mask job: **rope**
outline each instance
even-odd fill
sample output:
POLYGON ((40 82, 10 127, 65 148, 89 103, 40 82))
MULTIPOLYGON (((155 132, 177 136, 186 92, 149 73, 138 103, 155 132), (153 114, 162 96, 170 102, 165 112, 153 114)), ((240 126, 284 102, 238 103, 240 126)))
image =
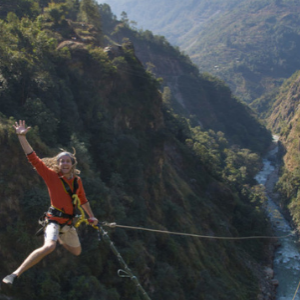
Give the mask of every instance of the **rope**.
POLYGON ((300 285, 300 280, 299 283, 297 287, 296 291, 292 300, 294 300, 299 289, 300 285))
POLYGON ((293 232, 287 235, 283 236, 259 236, 239 237, 228 237, 212 236, 193 234, 185 233, 168 231, 158 230, 146 228, 129 226, 122 225, 118 225, 115 223, 111 223, 103 222, 102 225, 107 227, 114 228, 116 227, 121 228, 131 229, 138 230, 161 233, 178 235, 195 237, 211 239, 228 240, 235 240, 256 239, 281 239, 286 238, 295 234, 295 232, 293 232))
MULTIPOLYGON (((152 229, 139 227, 120 225, 114 223, 103 222, 102 225, 108 227, 113 228, 117 228, 115 227, 121 228, 139 230, 161 233, 177 235, 196 237, 203 238, 211 239, 228 240, 234 240, 257 239, 282 239, 291 236, 295 235, 295 231, 287 235, 278 237, 272 236, 260 236, 238 237, 227 237, 209 236, 194 234, 185 233, 168 231, 152 229)), ((151 300, 139 283, 136 277, 132 274, 130 269, 127 266, 125 262, 124 263, 127 268, 128 272, 121 270, 118 271, 118 275, 121 277, 128 277, 132 279, 136 282, 137 286, 141 291, 143 295, 147 300, 151 300)), ((74 205, 77 205, 77 207, 80 211, 81 215, 75 225, 76 228, 80 226, 81 223, 89 224, 88 220, 86 219, 85 214, 80 204, 79 198, 77 194, 72 195, 74 205)), ((112 242, 108 241, 113 251, 117 253, 119 261, 124 262, 120 255, 116 250, 112 242)), ((100 229, 99 225, 92 225, 98 232, 100 237, 100 229)), ((295 300, 295 298, 300 286, 300 280, 296 290, 296 291, 292 300, 295 300)), ((105 232, 105 238, 110 239, 105 232)), ((101 240, 101 238, 98 239, 101 240)))
MULTIPOLYGON (((139 230, 161 233, 178 235, 195 237, 211 239, 228 240, 235 240, 258 239, 281 239, 286 238, 295 234, 295 232, 291 232, 290 234, 283 236, 260 236, 238 237, 226 237, 210 236, 194 234, 185 233, 168 231, 152 229, 139 227, 120 225, 114 223, 102 222, 102 225, 108 227, 113 228, 117 228, 115 227, 121 228, 139 230)), ((120 270, 118 272, 119 277, 127 277, 132 279, 136 282, 136 286, 139 288, 146 300, 151 300, 147 294, 139 283, 136 277, 131 272, 131 271, 123 260, 122 258, 115 248, 113 244, 110 240, 107 233, 103 232, 106 233, 103 235, 108 242, 111 248, 115 254, 117 254, 119 261, 123 263, 128 271, 120 270)), ((85 217, 84 211, 81 207, 79 199, 76 194, 72 197, 74 201, 81 213, 80 219, 76 222, 75 227, 77 227, 82 223, 90 224, 85 217)), ((101 240, 100 236, 101 236, 100 232, 101 226, 97 225, 93 225, 94 228, 97 229, 99 236, 99 240, 101 240)), ((292 300, 295 300, 295 298, 300 286, 300 280, 296 290, 296 291, 292 300)))

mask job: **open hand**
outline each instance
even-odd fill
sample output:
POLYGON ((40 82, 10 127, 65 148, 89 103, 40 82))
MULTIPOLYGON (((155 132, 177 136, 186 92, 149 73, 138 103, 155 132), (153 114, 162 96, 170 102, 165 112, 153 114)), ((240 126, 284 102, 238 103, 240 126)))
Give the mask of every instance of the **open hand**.
POLYGON ((19 124, 18 122, 15 122, 15 125, 12 126, 15 128, 17 136, 18 135, 26 135, 26 134, 31 128, 30 126, 26 128, 25 121, 19 120, 19 124))

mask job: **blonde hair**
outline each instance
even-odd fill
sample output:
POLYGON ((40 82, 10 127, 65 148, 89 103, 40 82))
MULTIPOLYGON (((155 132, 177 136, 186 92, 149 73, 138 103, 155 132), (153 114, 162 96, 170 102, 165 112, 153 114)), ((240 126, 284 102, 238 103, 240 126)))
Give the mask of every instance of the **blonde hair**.
POLYGON ((59 153, 55 156, 51 158, 49 158, 47 157, 42 159, 42 160, 47 167, 58 173, 61 171, 59 165, 59 161, 62 156, 66 155, 70 157, 72 162, 72 167, 70 172, 72 176, 80 174, 80 169, 79 171, 76 167, 77 163, 77 160, 75 156, 76 152, 74 148, 73 149, 73 154, 62 149, 59 149, 63 151, 59 153))

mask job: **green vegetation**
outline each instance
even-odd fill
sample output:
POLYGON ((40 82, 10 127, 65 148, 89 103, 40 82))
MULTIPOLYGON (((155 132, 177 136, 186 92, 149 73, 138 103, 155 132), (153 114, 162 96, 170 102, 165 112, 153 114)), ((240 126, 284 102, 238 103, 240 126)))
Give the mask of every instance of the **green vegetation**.
POLYGON ((245 102, 251 102, 266 92, 271 92, 273 88, 280 86, 284 78, 291 76, 300 66, 295 50, 299 41, 299 32, 296 25, 299 21, 298 6, 294 1, 286 1, 279 4, 273 3, 269 1, 259 1, 251 2, 244 1, 233 10, 231 14, 222 16, 212 22, 206 30, 202 32, 194 46, 194 50, 190 50, 189 53, 195 62, 207 71, 212 72, 226 81, 236 94, 240 96, 245 102))
MULTIPOLYGON (((115 48, 120 44, 124 43, 134 48, 137 56, 148 71, 162 82, 162 93, 165 89, 169 89, 169 100, 174 112, 183 115, 187 118, 192 119, 195 124, 199 125, 206 130, 211 129, 224 132, 227 139, 233 144, 237 144, 262 154, 271 141, 271 135, 258 120, 256 114, 247 106, 233 95, 227 85, 221 80, 207 73, 199 74, 199 70, 191 61, 189 57, 170 45, 168 41, 163 37, 154 35, 148 30, 136 30, 130 27, 127 18, 125 23, 116 20, 106 5, 100 5, 102 18, 106 20, 110 16, 109 26, 104 26, 104 32, 107 39, 103 42, 110 47, 115 48)), ((126 71, 125 67, 121 67, 126 71)))
POLYGON ((298 108, 300 103, 299 92, 299 87, 300 73, 299 71, 284 82, 274 100, 273 110, 268 119, 268 126, 281 137, 281 151, 283 162, 280 172, 280 179, 275 189, 280 193, 280 203, 287 214, 291 216, 297 229, 300 229, 299 206, 299 169, 300 165, 299 154, 299 140, 300 134, 299 113, 298 108))
MULTIPOLYGON (((1 207, 0 235, 1 275, 5 276, 20 264, 27 254, 43 242, 33 235, 38 228, 37 219, 48 207, 48 198, 44 184, 26 160, 12 126, 15 120, 24 119, 33 128, 27 136, 37 154, 42 157, 56 154, 60 148, 71 149, 75 147, 86 193, 96 216, 102 221, 114 221, 118 224, 215 236, 241 236, 269 234, 269 229, 263 209, 264 194, 255 184, 253 176, 260 167, 259 152, 263 152, 271 138, 269 132, 259 124, 250 111, 232 96, 229 89, 221 82, 207 75, 200 75, 186 56, 170 46, 164 38, 157 38, 148 32, 139 33, 130 29, 124 15, 124 22, 117 22, 107 6, 98 5, 93 1, 19 1, 29 9, 25 15, 7 1, 1 6, 0 35, 0 154, 2 158, 0 175, 1 207), (133 36, 158 54, 163 53, 177 59, 181 69, 190 74, 178 77, 181 94, 190 99, 188 111, 198 106, 195 115, 180 113, 180 106, 173 91, 156 79, 151 70, 146 70, 135 54, 135 43, 130 44, 133 36), (213 109, 206 109, 206 128, 200 127, 202 98, 208 103, 214 99, 213 109), (113 38, 125 41, 109 51, 100 46, 113 38), (195 83, 202 93, 197 102, 186 85, 195 83), (233 113, 226 117, 225 101, 233 113), (246 126, 251 121, 253 138, 246 126), (98 10, 103 24, 98 22, 98 10), (217 111, 222 109, 223 119, 217 111), (257 130, 262 136, 256 137, 257 130)), ((113 229, 109 234, 124 258, 152 299, 192 300, 199 299, 249 300, 258 298, 260 284, 253 266, 267 259, 265 250, 269 240, 253 240, 245 242, 210 240, 119 229, 113 229)), ((88 295, 89 299, 109 299, 136 300, 141 299, 131 281, 120 280, 116 273, 119 267, 118 260, 103 243, 99 243, 94 228, 84 227, 80 229, 83 252, 80 257, 71 257, 61 246, 41 263, 22 275, 11 292, 14 299, 80 299, 88 295)))
POLYGON ((250 103, 277 88, 289 77, 300 68, 300 61, 297 51, 300 42, 299 27, 299 3, 295 0, 256 0, 252 1, 230 0, 216 0, 212 1, 204 0, 183 2, 178 0, 155 0, 151 2, 144 0, 133 1, 129 0, 99 0, 109 4, 118 16, 125 10, 129 18, 137 22, 139 28, 146 28, 166 37, 169 42, 178 46, 189 55, 194 63, 203 71, 208 72, 224 80, 230 87, 234 94, 246 102, 250 103))

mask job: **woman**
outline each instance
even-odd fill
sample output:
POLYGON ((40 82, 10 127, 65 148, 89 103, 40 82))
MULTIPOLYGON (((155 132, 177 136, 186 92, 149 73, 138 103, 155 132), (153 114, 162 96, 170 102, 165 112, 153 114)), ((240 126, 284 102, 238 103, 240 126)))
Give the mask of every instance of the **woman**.
POLYGON ((76 174, 81 173, 76 168, 77 161, 74 155, 68 152, 62 152, 52 158, 40 159, 33 150, 26 138, 27 133, 32 127, 26 127, 25 121, 20 121, 15 123, 14 127, 18 136, 21 145, 29 161, 37 171, 39 175, 43 178, 48 188, 51 204, 46 216, 46 221, 47 225, 44 232, 44 245, 31 253, 19 267, 11 274, 5 277, 2 281, 7 284, 12 285, 15 278, 19 277, 24 272, 36 264, 49 254, 54 250, 58 241, 69 251, 75 255, 80 255, 81 251, 81 246, 76 229, 72 225, 72 220, 74 216, 74 207, 71 196, 73 192, 77 194, 81 205, 89 217, 89 222, 93 225, 97 225, 98 221, 94 216, 88 201, 86 198, 81 179, 76 174))

